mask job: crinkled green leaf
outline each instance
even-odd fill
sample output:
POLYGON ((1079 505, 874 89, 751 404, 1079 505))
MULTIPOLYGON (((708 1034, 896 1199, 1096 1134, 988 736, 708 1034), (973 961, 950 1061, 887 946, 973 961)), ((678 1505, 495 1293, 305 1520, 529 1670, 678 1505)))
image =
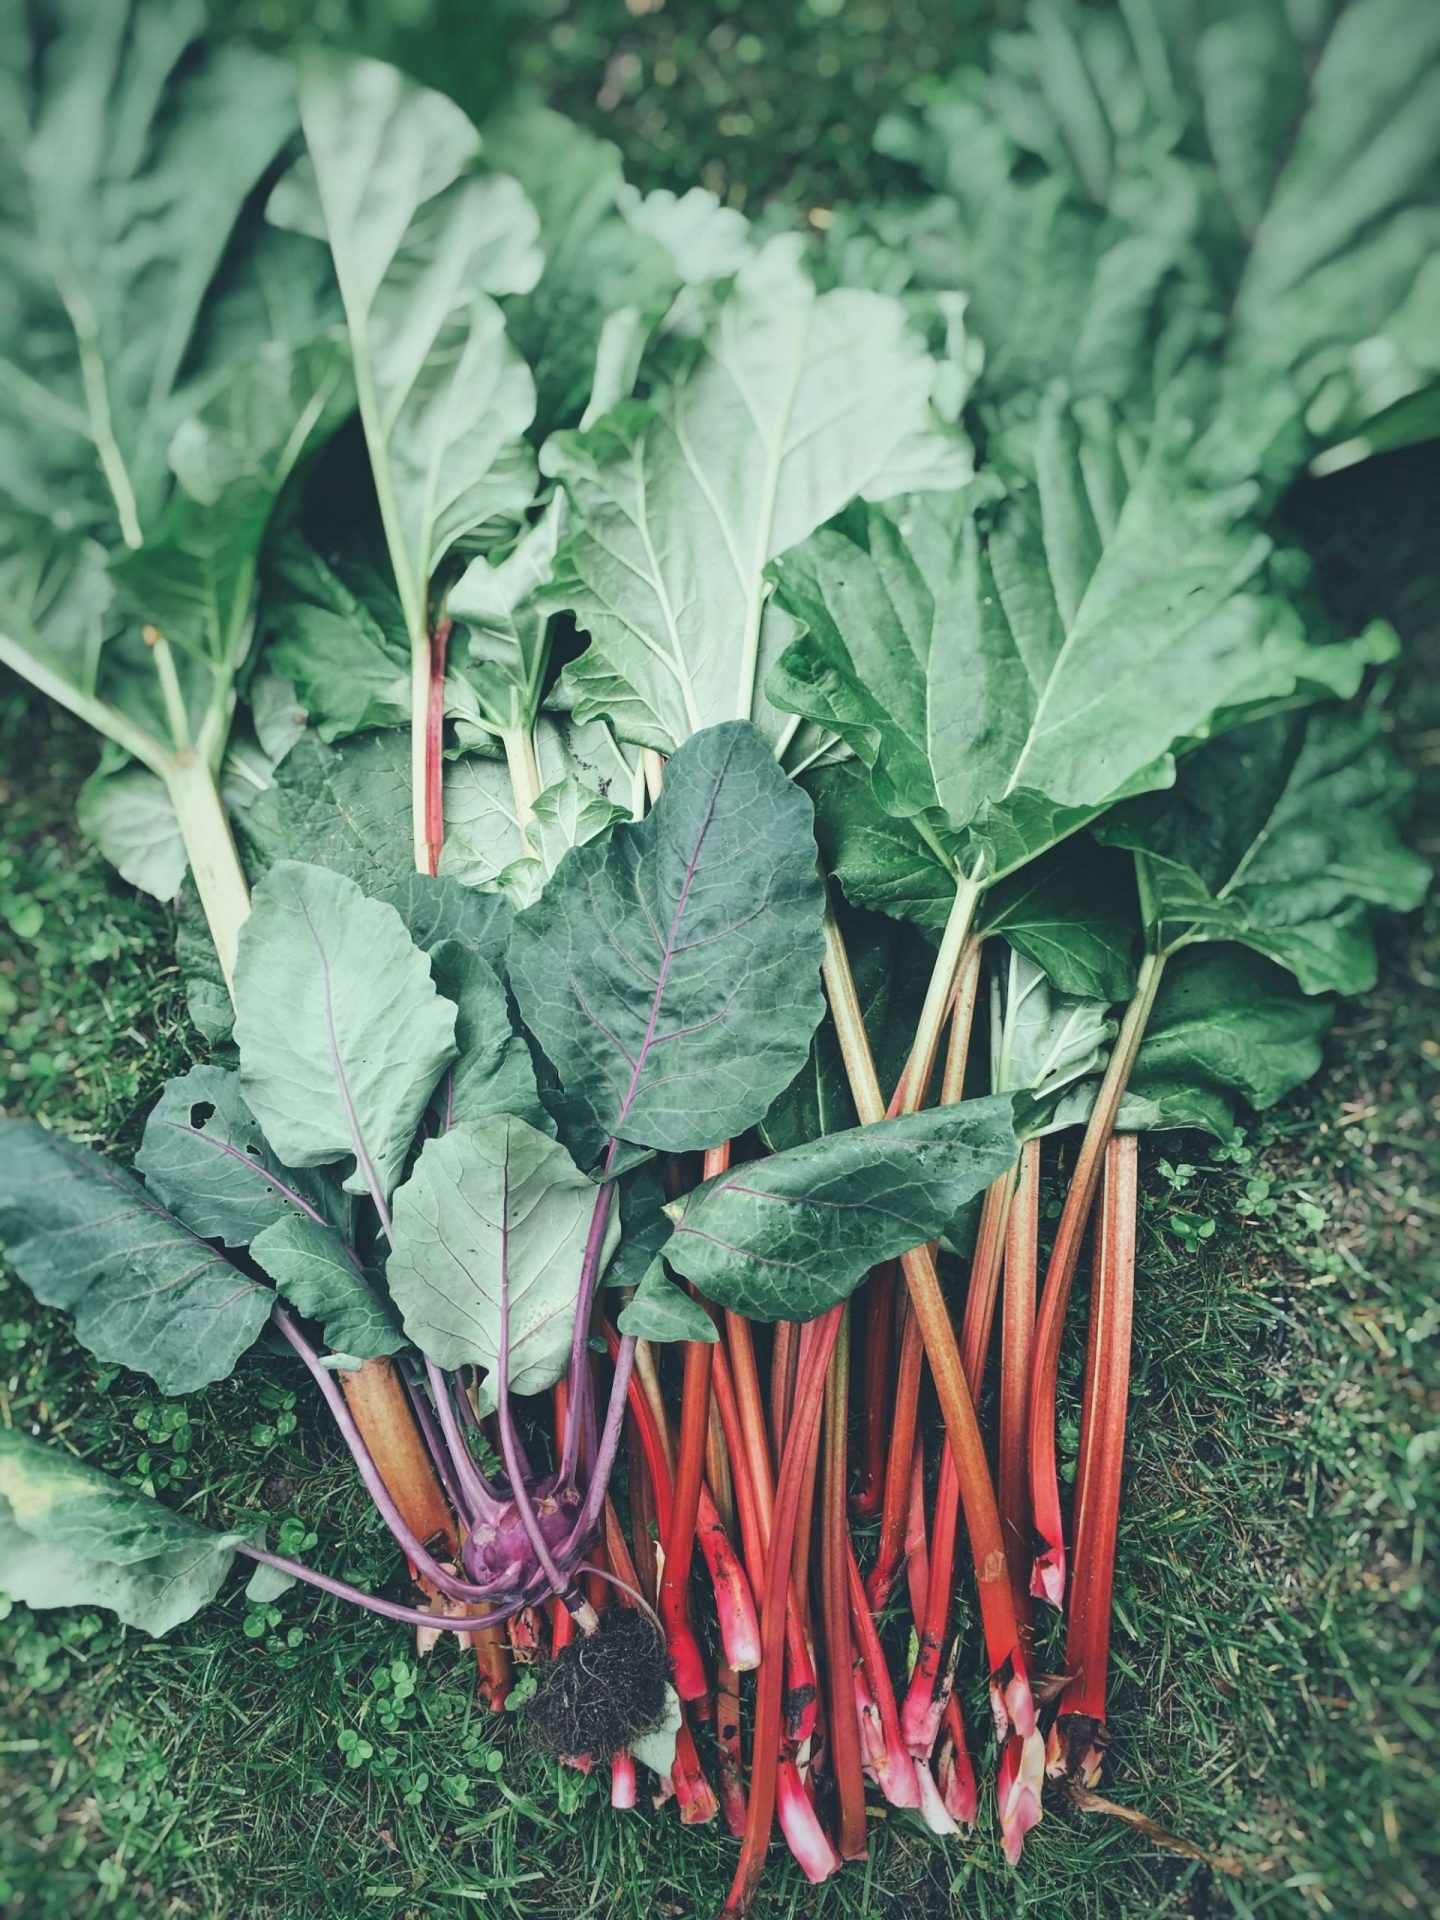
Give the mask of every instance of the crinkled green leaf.
POLYGON ((605 717, 624 739, 669 752, 696 730, 751 713, 773 739, 783 726, 757 696, 765 667, 794 629, 768 605, 767 564, 860 494, 879 497, 907 486, 953 485, 969 473, 969 445, 931 416, 937 367, 895 301, 855 289, 816 294, 790 237, 780 237, 744 265, 697 347, 648 402, 625 402, 586 432, 555 435, 543 451, 544 470, 562 480, 575 520, 559 558, 554 603, 572 610, 592 644, 564 673, 555 698, 582 718, 605 717))
POLYGON ((510 979, 526 1024, 554 1065, 567 1094, 585 1105, 605 1135, 673 1151, 715 1144, 760 1121, 774 1097, 803 1066, 823 1005, 819 982, 823 893, 815 867, 810 801, 782 774, 760 733, 745 723, 730 723, 696 736, 667 764, 663 794, 652 813, 568 854, 536 904, 517 917, 510 952, 510 979))
POLYGON ((1056 992, 1110 1003, 1128 998, 1135 988, 1138 915, 1133 863, 1105 848, 1073 841, 1048 856, 1043 856, 985 894, 975 923, 978 934, 1002 934, 1010 945, 1043 969, 1056 992))
POLYGON ((964 495, 856 510, 775 564, 778 599, 808 627, 767 683, 772 700, 841 735, 867 765, 881 806, 910 820, 963 870, 992 882, 1042 853, 1123 797, 1171 784, 1177 751, 1248 717, 1304 697, 1353 692, 1374 645, 1311 646, 1299 614, 1266 583, 1269 544, 1245 518, 1246 492, 1216 493, 1196 484, 1183 466, 1188 427, 1177 393, 1132 470, 1111 423, 1078 417, 1052 396, 1037 429, 1035 487, 967 516, 964 495))
POLYGON ((71 1311, 78 1339, 98 1358, 147 1373, 164 1394, 188 1393, 224 1377, 258 1336, 268 1316, 273 1296, 152 1198, 133 1174, 30 1120, 0 1119, 0 1239, 12 1266, 40 1303, 71 1311))
POLYGON ((667 1263, 693 1281, 706 1298, 764 1321, 810 1319, 848 1296, 871 1267, 940 1235, 968 1201, 1014 1164, 1017 1148, 1011 1097, 994 1096, 859 1127, 727 1172, 700 1185, 678 1206, 676 1229, 664 1251, 667 1263))
POLYGON ((583 1254, 598 1191, 559 1144, 514 1118, 497 1117, 459 1125, 427 1142, 410 1178, 395 1196, 395 1237, 387 1268, 388 1286, 411 1340, 439 1366, 478 1365, 494 1380, 500 1354, 502 1314, 508 1314, 509 1390, 523 1394, 540 1392, 561 1377, 568 1362, 583 1254))
POLYGON ((358 397, 397 587, 412 642, 428 635, 430 582, 448 550, 479 530, 517 521, 533 493, 533 458, 523 437, 535 410, 530 372, 506 339, 502 312, 492 296, 525 292, 541 268, 534 211, 515 181, 479 171, 480 136, 456 105, 379 62, 333 51, 311 50, 301 60, 299 94, 308 157, 274 190, 268 211, 276 224, 328 238, 346 313, 358 397))
POLYGON ((326 1203, 323 1187, 311 1177, 286 1169, 269 1147, 242 1094, 238 1076, 214 1065, 197 1065, 167 1083, 148 1117, 135 1164, 150 1191, 197 1235, 233 1246, 249 1245, 256 1234, 279 1221, 326 1203))
POLYGON ((287 1166, 307 1167, 352 1155, 355 1165, 345 1183, 347 1191, 388 1196, 396 1184, 424 1109, 444 1068, 455 1058, 455 1007, 437 994, 427 959, 412 942, 398 913, 330 869, 283 861, 272 868, 254 892, 252 913, 242 928, 235 980, 235 1041, 240 1053, 242 1090, 266 1137, 287 1166))
POLYGON ((1182 953, 1169 960, 1121 1111, 1120 1122, 1125 1127, 1199 1127, 1224 1140, 1232 1135, 1241 1103, 1264 1110, 1317 1072, 1322 1060, 1322 1038, 1333 1021, 1333 1002, 1304 995, 1281 967, 1233 945, 1182 953))
POLYGON ((235 823, 249 870, 261 873, 281 860, 302 860, 335 869, 377 895, 406 883, 414 868, 412 839, 409 742, 406 733, 390 730, 330 746, 308 731, 285 759, 272 784, 235 823))
POLYGON ((399 1353, 407 1344, 395 1313, 383 1293, 366 1274, 334 1227, 292 1212, 267 1227, 251 1244, 251 1257, 274 1282, 281 1295, 303 1316, 323 1323, 326 1347, 362 1360, 399 1353))
POLYGON ((1401 845, 1397 826, 1412 784, 1383 737, 1377 715, 1322 711, 1307 717, 1284 716, 1261 722, 1207 746, 1185 763, 1171 795, 1122 809, 1100 826, 1101 838, 1140 852, 1156 950, 1199 940, 1240 942, 1289 968, 1306 992, 1360 993, 1375 983, 1376 963, 1372 924, 1377 907, 1405 911, 1419 904, 1430 878, 1426 863, 1401 845))
POLYGON ((0 1590, 34 1608, 100 1605, 151 1636, 162 1636, 216 1598, 243 1534, 217 1534, 52 1446, 12 1431, 0 1430, 0 1590))

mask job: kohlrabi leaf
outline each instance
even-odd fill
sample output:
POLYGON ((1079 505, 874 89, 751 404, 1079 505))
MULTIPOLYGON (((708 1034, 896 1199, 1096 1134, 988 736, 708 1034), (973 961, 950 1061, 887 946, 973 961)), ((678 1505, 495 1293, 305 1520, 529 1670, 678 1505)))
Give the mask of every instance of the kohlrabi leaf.
POLYGON ((656 1258, 646 1269, 632 1297, 621 1309, 616 1324, 621 1334, 656 1342, 715 1342, 718 1337, 715 1326, 705 1308, 667 1278, 663 1261, 656 1258))
POLYGON ((409 743, 404 731, 389 730, 329 747, 308 731, 285 759, 269 789, 261 793, 235 824, 251 872, 262 872, 281 860, 302 860, 343 873, 375 896, 406 883, 413 872, 409 743))
POLYGON ((664 1184, 656 1164, 650 1161, 618 1179, 618 1198, 621 1229, 620 1243, 603 1273, 606 1286, 638 1288, 644 1281, 647 1272, 670 1237, 671 1227, 664 1184))
POLYGON ((526 1024, 554 1065, 567 1095, 583 1104, 606 1135, 674 1152, 714 1144, 753 1126, 803 1065, 824 1004, 819 987, 823 893, 815 865, 810 802, 782 773, 759 732, 734 721, 699 734, 667 763, 663 795, 649 816, 569 853, 537 903, 516 918, 509 977, 526 1024))
POLYGON ((78 1339, 98 1358, 148 1374, 164 1394, 188 1393, 224 1377, 259 1335, 274 1297, 152 1198, 133 1174, 30 1120, 0 1119, 0 1241, 14 1270, 41 1303, 71 1311, 78 1339))
POLYGON ((245 1098, 284 1164, 301 1168, 353 1156, 346 1190, 375 1196, 382 1207, 397 1182, 423 1111, 443 1070, 455 1057, 456 1008, 437 993, 429 965, 393 908, 365 896, 354 882, 328 869, 287 861, 274 866, 255 890, 252 914, 241 931, 235 986, 235 1034, 245 1098))
POLYGON ((605 717, 625 739, 670 753, 693 732, 722 721, 755 717, 772 740, 786 727, 759 698, 765 667, 794 629, 770 607, 766 564, 827 520, 856 494, 879 497, 909 486, 954 485, 969 473, 969 444, 933 419, 936 364, 894 300, 844 288, 817 295, 790 237, 779 237, 744 265, 701 341, 646 402, 625 402, 585 432, 555 435, 542 453, 544 469, 562 481, 573 513, 572 530, 558 559, 553 603, 572 610, 592 644, 563 674, 555 699, 582 718, 605 717))
POLYGON ((324 1200, 324 1189, 312 1176, 288 1171, 271 1151, 241 1092, 239 1077, 215 1065, 198 1065, 167 1083, 148 1117, 135 1164, 151 1193, 197 1234, 235 1247, 249 1244, 259 1232, 287 1217, 302 1215, 324 1200))
POLYGON ((0 1591, 30 1607, 101 1606, 152 1637, 162 1636, 216 1598, 243 1534, 217 1534, 59 1449, 14 1431, 0 1430, 0 1591))
POLYGON ((395 1241, 387 1266, 388 1286, 411 1340, 435 1363, 445 1368, 471 1364, 484 1368, 493 1389, 502 1342, 507 1355, 511 1392, 539 1393, 563 1375, 569 1356, 582 1261, 598 1190, 556 1142, 515 1118, 497 1117, 459 1125, 427 1142, 410 1177, 395 1196, 395 1241))
POLYGON ((1051 847, 1120 799, 1172 783, 1176 752, 1247 717, 1329 691, 1350 694, 1375 650, 1368 638, 1348 646, 1311 646, 1299 614, 1267 584, 1268 541, 1244 518, 1246 495, 1206 490, 1185 471, 1187 423, 1178 392, 1145 449, 1128 449, 1112 423, 1077 416, 1052 396, 1037 426, 1034 484, 987 508, 955 493, 854 510, 774 565, 778 601, 809 630, 787 650, 767 684, 772 701, 840 734, 869 768, 879 802, 964 873, 992 883, 1051 847))
POLYGON ((1328 711, 1265 720, 1208 745, 1184 763, 1172 793, 1119 809, 1097 829, 1101 838, 1139 854, 1152 944, 1158 952, 1197 941, 1237 941, 1289 968, 1306 992, 1360 993, 1375 983, 1376 961, 1372 924, 1376 908, 1406 911, 1419 904, 1429 880, 1427 864, 1400 843, 1398 827, 1412 784, 1384 738, 1377 715, 1328 711))
POLYGON ((268 212, 276 224, 328 239, 346 313, 359 405, 397 587, 412 643, 429 635, 431 578, 449 550, 475 532, 516 522, 533 492, 533 460, 523 436, 534 412, 534 387, 528 370, 505 336, 503 313, 492 296, 525 292, 539 275, 538 221, 516 182, 479 170, 480 138, 456 104, 376 61, 318 49, 306 52, 300 66, 300 115, 309 155, 274 190, 268 212))
POLYGON ((323 1323, 326 1347, 362 1360, 395 1354, 407 1345, 395 1311, 334 1228, 293 1212, 266 1228, 251 1244, 251 1256, 298 1314, 323 1323))
POLYGON ((531 1056, 524 1039, 513 1030, 508 995, 502 982, 488 961, 461 940, 445 940, 431 949, 431 971, 440 994, 456 1007, 455 1040, 458 1055, 442 1076, 431 1104, 443 1129, 466 1120, 478 1121, 499 1114, 511 1114, 550 1134, 555 1126, 539 1099, 531 1056))
POLYGON ((1231 945, 1184 952, 1169 960, 1121 1111, 1120 1124, 1127 1127, 1199 1127, 1224 1140, 1231 1136, 1242 1104, 1264 1110, 1315 1074, 1322 1060, 1322 1040, 1333 1019, 1333 1002, 1304 995, 1285 972, 1266 959, 1231 945))
POLYGON ((504 975, 513 916, 507 901, 500 894, 476 892, 453 879, 411 872, 398 884, 376 895, 398 911, 414 943, 425 952, 432 952, 443 943, 454 943, 482 958, 500 977, 504 975))
POLYGON ((1011 1099, 991 1096, 857 1128, 733 1169, 702 1184, 676 1206, 677 1226, 664 1251, 668 1263, 695 1283, 706 1297, 758 1320, 807 1320, 849 1296, 870 1267, 938 1236, 971 1199, 1013 1164, 1018 1150, 1011 1099))

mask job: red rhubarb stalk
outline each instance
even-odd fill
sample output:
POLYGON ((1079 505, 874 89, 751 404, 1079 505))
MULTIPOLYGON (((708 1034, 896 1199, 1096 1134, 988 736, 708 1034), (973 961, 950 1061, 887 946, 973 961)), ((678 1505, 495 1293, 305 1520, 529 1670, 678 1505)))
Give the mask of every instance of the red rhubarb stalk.
POLYGON ((849 1341, 847 1313, 843 1307, 825 1388, 821 1546, 821 1595, 830 1723, 830 1760, 839 1806, 839 1852, 844 1859, 863 1859, 867 1852, 864 1780, 858 1725, 854 1708, 854 1665, 848 1585, 849 1543, 846 1514, 849 1341))
POLYGON ((1049 1768, 1093 1789, 1099 1779, 1105 1746, 1109 1639, 1120 1488, 1127 1414, 1136 1249, 1137 1145, 1134 1134, 1111 1138, 1106 1154, 1098 1248, 1092 1292, 1079 1459, 1075 1493, 1075 1556, 1067 1620, 1065 1667, 1069 1677, 1050 1739, 1049 1768))
POLYGON ((947 1698, 943 1716, 944 1735, 937 1763, 937 1779, 944 1806, 961 1826, 974 1827, 978 1803, 977 1785, 961 1708, 952 1690, 947 1698))
MULTIPOLYGON (((839 1326, 838 1307, 802 1329, 795 1401, 780 1470, 770 1535, 761 1619, 763 1649, 755 1705, 748 1821, 741 1854, 724 1910, 728 1914, 747 1913, 760 1881, 780 1787, 782 1725, 783 1651, 789 1596, 793 1541, 806 1462, 817 1441, 827 1370, 839 1326)), ((784 1792, 788 1806, 799 1778, 786 1760, 784 1792)))
POLYGON ((911 1470, 910 1491, 905 1537, 905 1561, 912 1620, 919 1620, 922 1616, 929 1584, 929 1557, 925 1495, 925 1475, 923 1435, 917 1435, 911 1470))
POLYGON ((1031 1530, 1027 1443, 1031 1360, 1034 1336, 1038 1251, 1040 1141, 1033 1138, 1022 1147, 1018 1178, 1010 1211, 1006 1243, 1002 1322, 998 1465, 998 1499, 1017 1617, 1028 1642, 1030 1627, 1029 1593, 1031 1530))
POLYGON ((429 874, 436 875, 444 835, 443 781, 444 766, 443 741, 446 659, 452 622, 447 616, 436 623, 431 633, 425 723, 425 780, 424 803, 425 840, 429 874))
MULTIPOLYGON (((922 1247, 904 1256, 903 1267, 957 1467, 975 1571, 997 1715, 1023 1735, 1035 1729, 1034 1705, 1009 1586, 997 1505, 973 1401, 967 1387, 955 1334, 930 1250, 922 1247)), ((826 915, 826 951, 822 971, 855 1105, 863 1125, 882 1119, 886 1113, 843 941, 832 916, 826 915)), ((961 922, 961 940, 955 940, 955 926, 948 927, 935 973, 947 975, 936 1011, 934 994, 927 995, 927 1011, 934 1024, 933 1038, 922 1030, 911 1058, 933 1056, 973 904, 963 910, 959 899, 952 923, 961 922)), ((928 1072, 915 1078, 915 1085, 928 1081, 928 1072)))
POLYGON ((1059 1221, 1043 1288, 1035 1332, 1028 1434, 1029 1471, 1034 1530, 1041 1544, 1035 1558, 1030 1582, 1032 1594, 1058 1607, 1064 1600, 1066 1561, 1056 1453, 1056 1400, 1060 1346, 1070 1291, 1105 1152, 1163 974, 1165 956, 1149 954, 1141 961, 1136 992, 1129 1005, 1088 1122, 1059 1221))
POLYGON ((908 1307, 904 1309, 898 1372, 890 1418, 888 1464, 885 1479, 880 1535, 875 1558, 866 1584, 872 1610, 879 1615, 885 1611, 901 1561, 907 1527, 913 1464, 916 1455, 919 1396, 924 1350, 918 1322, 908 1307))
POLYGON ((736 1670, 722 1662, 717 1675, 715 1732, 719 1782, 718 1791, 722 1815, 731 1834, 743 1839, 747 1817, 747 1799, 744 1772, 739 1681, 736 1670))
POLYGON ((879 1734, 878 1756, 874 1763, 874 1776, 889 1804, 910 1809, 921 1804, 920 1786, 903 1738, 888 1668, 865 1593, 853 1547, 846 1536, 846 1581, 853 1637, 859 1656, 857 1671, 863 1671, 867 1681, 867 1695, 875 1713, 879 1734))

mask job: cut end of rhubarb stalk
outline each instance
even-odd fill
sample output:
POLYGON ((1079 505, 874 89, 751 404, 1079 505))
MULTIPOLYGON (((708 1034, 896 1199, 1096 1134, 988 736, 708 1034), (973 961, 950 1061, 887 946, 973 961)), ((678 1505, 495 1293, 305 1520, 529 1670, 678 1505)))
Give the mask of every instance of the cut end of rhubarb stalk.
POLYGON ((633 1810, 637 1803, 637 1786, 636 1771, 633 1756, 623 1751, 613 1755, 611 1759, 611 1781, 610 1806, 617 1810, 633 1810))
POLYGON ((946 1809, 955 1821, 964 1828, 973 1828, 978 1810, 977 1782, 967 1746, 952 1734, 947 1734, 940 1750, 937 1766, 937 1777, 940 1794, 946 1809))
POLYGON ((990 1701, 998 1741, 1003 1745, 1012 1733, 1024 1740, 1034 1734, 1037 1726, 1035 1701, 1023 1663, 1017 1653, 991 1678, 990 1701))
POLYGON ((1049 1548, 1035 1558, 1032 1569, 1030 1589, 1032 1597, 1043 1600, 1058 1609, 1063 1606, 1067 1577, 1065 1549, 1063 1545, 1049 1548))
POLYGON ((997 1797, 1005 1857, 1010 1865, 1016 1865, 1020 1859, 1026 1834, 1041 1822, 1043 1815, 1042 1795, 1046 1763, 1045 1744, 1037 1730, 1023 1739, 1012 1738, 1006 1742, 997 1778, 997 1797))
POLYGON ((956 1817, 952 1814, 928 1765, 917 1758, 913 1763, 918 1795, 918 1806, 921 1818, 929 1831, 941 1837, 952 1837, 960 1831, 956 1817))
POLYGON ((1063 1779, 1073 1785, 1094 1788, 1101 1777, 1104 1755, 1109 1743, 1109 1733, 1105 1722, 1089 1714, 1063 1713, 1057 1717, 1050 1733, 1046 1757, 1046 1773, 1053 1779, 1063 1779))
POLYGON ((780 1762, 777 1775, 776 1802, 779 1821, 790 1851, 811 1884, 820 1884, 839 1871, 842 1864, 840 1856, 822 1827, 813 1804, 793 1760, 780 1762))
POLYGON ((556 1754, 611 1753, 630 1748, 636 1739, 663 1726, 667 1707, 667 1662, 662 1638, 646 1615, 628 1609, 614 1611, 595 1634, 578 1636, 543 1669, 538 1689, 528 1709, 528 1724, 537 1743, 556 1754))

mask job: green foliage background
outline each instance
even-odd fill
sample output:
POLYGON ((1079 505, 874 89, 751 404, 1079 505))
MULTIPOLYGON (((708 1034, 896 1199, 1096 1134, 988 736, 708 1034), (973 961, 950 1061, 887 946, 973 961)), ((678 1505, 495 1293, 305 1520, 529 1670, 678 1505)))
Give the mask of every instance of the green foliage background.
MULTIPOLYGON (((1147 1147, 1135 1390, 1117 1594, 1114 1795, 1244 1861, 1238 1881, 1156 1854, 1118 1826, 1051 1813, 1012 1877, 989 1822, 973 1840, 942 1849, 901 1819, 879 1824, 870 1866, 812 1892, 776 1852, 762 1915, 1206 1915, 1422 1914, 1440 1899, 1431 1761, 1440 1711, 1440 1594, 1428 1564, 1440 1465, 1434 1226, 1440 1159, 1433 993, 1440 970, 1440 909, 1392 930, 1380 988, 1341 1020, 1321 1079, 1227 1150, 1173 1137, 1147 1147)), ((602 1788, 526 1755, 519 1730, 475 1711, 466 1656, 447 1647, 420 1671, 404 1636, 295 1595, 249 1608, 237 1593, 228 1604, 158 1644, 89 1613, 11 1614, 0 1626, 0 1913, 15 1917, 308 1916, 711 1914, 730 1875, 734 1845, 661 1813, 611 1817, 602 1788)), ((751 210, 776 195, 809 220, 886 182, 869 146, 873 123, 919 76, 950 67, 1000 11, 978 0, 795 0, 780 9, 745 0, 582 0, 570 5, 501 0, 244 0, 222 20, 278 42, 310 33, 385 53, 478 110, 516 80, 615 139, 641 186, 703 183, 751 210)), ((72 832, 73 792, 93 761, 89 737, 6 679, 0 734, 0 1008, 3 1105, 129 1148, 149 1099, 192 1057, 166 912, 122 887, 72 832)), ((169 1403, 93 1362, 16 1287, 0 1290, 0 1418, 22 1429, 34 1421, 206 1519, 263 1514, 289 1552, 313 1545, 350 1578, 386 1578, 389 1543, 300 1383, 255 1355, 206 1395, 169 1403)), ((1423 447, 1300 489, 1286 505, 1343 619, 1388 615, 1408 642, 1377 696, 1421 790, 1415 842, 1434 857, 1440 776, 1440 568, 1433 541, 1434 451, 1423 447)), ((1064 1382, 1073 1396, 1082 1355, 1074 1342, 1064 1382)))

